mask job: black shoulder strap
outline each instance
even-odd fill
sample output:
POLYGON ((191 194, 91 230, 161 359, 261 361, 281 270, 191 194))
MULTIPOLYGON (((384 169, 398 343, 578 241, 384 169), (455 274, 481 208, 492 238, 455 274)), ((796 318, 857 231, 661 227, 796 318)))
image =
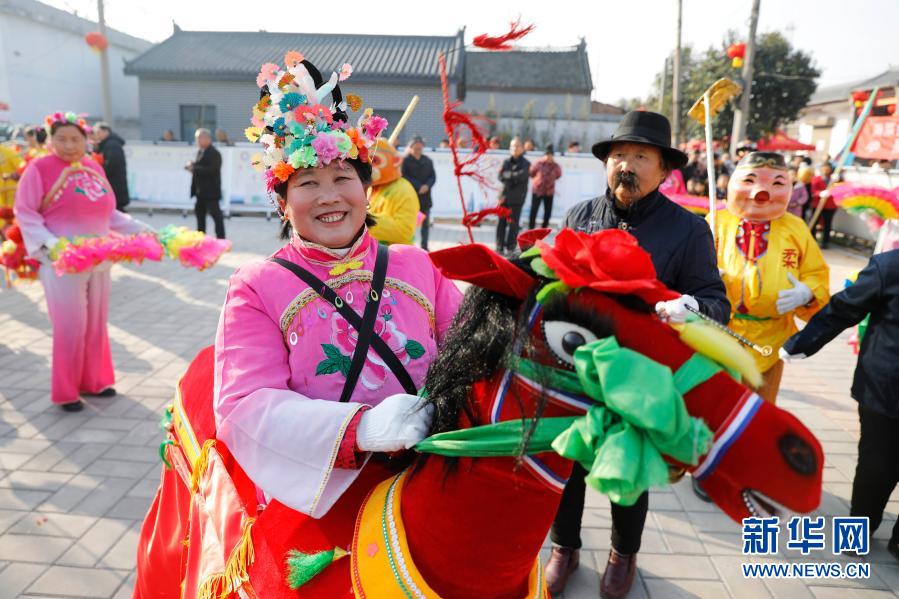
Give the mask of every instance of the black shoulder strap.
MULTIPOLYGON (((379 335, 373 333, 374 318, 369 328, 371 332, 367 335, 362 332, 366 330, 363 320, 353 309, 346 305, 333 289, 307 270, 292 262, 275 257, 269 259, 289 270, 327 301, 334 306, 337 311, 358 333, 359 340, 353 355, 353 363, 355 363, 363 338, 367 337, 370 346, 386 364, 407 393, 416 394, 417 390, 409 374, 394 352, 379 335)), ((367 315, 370 309, 376 316, 384 281, 386 277, 386 269, 389 255, 386 246, 379 245, 375 271, 365 313, 367 315), (383 253, 383 271, 379 288, 375 288, 375 281, 378 277, 378 264, 382 259, 383 253), (372 303, 376 304, 372 310, 372 303)), ((345 385, 341 400, 342 402, 348 388, 352 391, 352 386, 345 385)), ((368 347, 360 360, 363 366, 368 347)))
POLYGON ((357 329, 358 337, 344 387, 339 402, 348 402, 364 365, 374 332, 374 326, 384 285, 389 254, 387 247, 379 244, 370 290, 366 300, 361 327, 357 329))

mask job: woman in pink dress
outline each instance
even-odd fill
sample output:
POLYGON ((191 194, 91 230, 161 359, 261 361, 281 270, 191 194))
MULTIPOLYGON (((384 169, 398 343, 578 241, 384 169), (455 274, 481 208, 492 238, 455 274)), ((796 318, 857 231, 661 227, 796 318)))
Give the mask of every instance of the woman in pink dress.
MULTIPOLYGON (((242 473, 227 469, 234 480, 249 479, 256 490, 248 508, 206 498, 205 517, 216 523, 245 508, 253 530, 242 538, 256 547, 254 563, 239 563, 259 597, 294 596, 281 577, 288 549, 326 550, 350 544, 357 508, 370 488, 402 467, 384 456, 410 448, 426 436, 432 417, 417 394, 462 298, 459 289, 436 270, 425 250, 409 245, 382 246, 369 234, 368 195, 372 174, 371 160, 378 137, 388 123, 359 106, 359 97, 343 99, 337 82, 350 74, 349 64, 325 82, 313 65, 292 51, 285 58, 286 66, 264 65, 257 81, 262 93, 246 136, 263 147, 256 161, 265 171, 269 192, 276 196, 285 245, 268 258, 241 266, 231 278, 216 336, 213 398, 215 452, 233 457, 242 473), (350 125, 348 112, 360 112, 350 125)), ((231 548, 241 541, 225 535, 214 543, 187 514, 198 500, 173 470, 164 470, 162 486, 144 524, 139 545, 135 597, 193 597, 204 581, 217 580, 233 592, 242 583, 215 566, 206 547, 211 542, 223 556, 243 554, 231 548)), ((335 597, 329 585, 349 582, 348 563, 340 563, 315 580, 308 589, 309 597, 335 597)), ((186 419, 198 421, 195 394, 184 394, 186 419)))
POLYGON ((102 168, 86 154, 89 125, 72 113, 55 113, 45 119, 51 136, 50 154, 32 160, 22 175, 16 191, 14 210, 28 253, 42 262, 39 276, 44 289, 53 332, 51 400, 67 411, 80 411, 83 407, 81 395, 114 396, 114 372, 109 343, 107 325, 110 284, 109 266, 103 265, 82 273, 61 275, 55 273, 48 255, 60 237, 105 236, 112 232, 127 235, 147 230, 148 226, 115 209, 115 197, 102 168))

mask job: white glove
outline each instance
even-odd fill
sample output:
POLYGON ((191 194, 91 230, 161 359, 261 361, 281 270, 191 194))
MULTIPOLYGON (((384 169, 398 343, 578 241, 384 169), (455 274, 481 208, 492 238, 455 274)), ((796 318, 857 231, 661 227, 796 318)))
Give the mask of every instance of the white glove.
POLYGON ((699 305, 695 298, 689 295, 682 295, 678 298, 673 300, 658 302, 655 307, 656 312, 663 321, 675 323, 684 323, 689 313, 687 305, 695 310, 699 310, 699 305))
POLYGON ((806 359, 807 357, 806 355, 801 353, 793 355, 789 354, 782 346, 778 353, 779 357, 786 362, 798 361, 799 360, 806 359))
POLYGON ((363 451, 392 452, 410 448, 426 437, 432 421, 434 408, 432 405, 425 405, 425 400, 414 395, 406 394, 397 394, 388 397, 376 406, 364 412, 359 422, 356 439, 356 446, 363 451))
POLYGON ((779 291, 776 303, 776 308, 779 314, 783 315, 809 303, 813 298, 813 293, 809 287, 794 277, 791 273, 787 273, 788 280, 793 284, 792 288, 779 291))
POLYGON ((52 263, 52 260, 50 256, 51 251, 59 241, 59 238, 55 236, 51 236, 45 240, 41 247, 40 246, 33 257, 43 264, 48 265, 52 263))

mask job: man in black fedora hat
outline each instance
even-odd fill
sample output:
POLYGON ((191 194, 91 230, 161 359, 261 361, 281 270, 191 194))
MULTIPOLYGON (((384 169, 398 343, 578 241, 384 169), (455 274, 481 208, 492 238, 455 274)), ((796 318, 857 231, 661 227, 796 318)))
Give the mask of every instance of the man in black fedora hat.
MULTIPOLYGON (((591 152, 606 165, 608 188, 603 196, 573 206, 563 220, 563 227, 591 233, 599 230, 617 228, 630 232, 651 256, 658 278, 670 288, 683 294, 679 299, 658 303, 655 308, 661 318, 675 322, 684 322, 690 306, 722 323, 728 323, 730 306, 717 266, 717 259, 711 231, 704 220, 666 198, 658 189, 672 169, 683 167, 687 162, 687 155, 671 146, 670 122, 663 115, 645 111, 633 111, 626 114, 611 139, 594 144, 591 152)), ((546 574, 549 591, 554 597, 562 591, 569 576, 577 568, 581 543, 580 532, 585 495, 585 470, 576 463, 565 489, 551 532, 553 547, 546 574)), ((611 504, 612 532, 610 555, 600 585, 601 596, 608 599, 626 597, 633 582, 636 570, 636 555, 639 549, 648 508, 648 493, 644 493, 632 507, 611 504)))

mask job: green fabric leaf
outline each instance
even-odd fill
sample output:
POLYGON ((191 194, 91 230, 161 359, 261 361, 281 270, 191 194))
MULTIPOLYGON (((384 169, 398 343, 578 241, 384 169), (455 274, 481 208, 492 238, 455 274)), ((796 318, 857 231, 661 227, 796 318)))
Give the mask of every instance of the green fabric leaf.
POLYGON ((566 295, 572 290, 561 281, 555 281, 548 284, 541 288, 536 297, 537 303, 545 304, 547 300, 556 294, 566 295))
POLYGON ((406 351, 412 359, 416 359, 420 358, 425 354, 425 350, 421 343, 411 339, 406 342, 405 349, 406 351))
POLYGON ((529 258, 541 256, 540 249, 535 245, 520 254, 519 258, 524 260, 529 258))
POLYGON ((338 547, 330 550, 309 554, 300 552, 296 550, 289 550, 287 558, 287 573, 286 580, 289 587, 294 590, 304 585, 336 560, 348 554, 338 547))
POLYGON ((539 275, 545 278, 552 279, 558 279, 558 277, 555 273, 545 262, 541 257, 537 257, 530 262, 531 268, 539 275))
POLYGON ((323 351, 327 357, 333 360, 336 360, 344 356, 337 347, 331 344, 322 344, 323 351))

